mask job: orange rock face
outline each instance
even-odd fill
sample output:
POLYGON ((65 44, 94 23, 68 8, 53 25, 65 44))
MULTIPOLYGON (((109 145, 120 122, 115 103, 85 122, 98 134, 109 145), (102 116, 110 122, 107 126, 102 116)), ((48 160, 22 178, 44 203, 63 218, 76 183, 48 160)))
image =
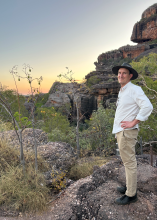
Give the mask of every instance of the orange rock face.
POLYGON ((141 21, 137 22, 134 26, 131 38, 132 41, 136 43, 142 43, 148 41, 157 39, 157 4, 154 4, 154 5, 145 10, 142 15, 141 21))
POLYGON ((123 58, 128 58, 126 57, 134 58, 136 57, 143 52, 149 49, 149 45, 143 44, 138 44, 140 45, 131 46, 129 45, 121 47, 119 49, 123 54, 123 58))
POLYGON ((143 52, 149 49, 150 49, 149 45, 145 44, 137 44, 139 45, 131 46, 133 45, 128 45, 121 47, 117 50, 112 51, 104 53, 98 56, 98 63, 104 62, 106 60, 113 59, 115 60, 121 58, 121 59, 124 58, 131 57, 129 58, 134 58, 136 57, 143 52))
POLYGON ((157 14, 157 4, 155 4, 151 6, 145 10, 142 14, 142 20, 144 18, 148 18, 153 15, 156 14, 157 14))

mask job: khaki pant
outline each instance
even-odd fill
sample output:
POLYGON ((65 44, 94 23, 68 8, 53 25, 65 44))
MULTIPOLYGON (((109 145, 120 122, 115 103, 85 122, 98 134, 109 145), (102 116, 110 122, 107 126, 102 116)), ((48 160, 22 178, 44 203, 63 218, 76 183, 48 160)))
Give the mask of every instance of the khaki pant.
POLYGON ((134 196, 136 194, 137 186, 137 163, 135 155, 135 145, 137 140, 138 130, 139 129, 134 129, 130 130, 124 130, 116 134, 119 150, 121 158, 125 167, 126 180, 126 184, 127 190, 125 194, 130 197, 134 196))

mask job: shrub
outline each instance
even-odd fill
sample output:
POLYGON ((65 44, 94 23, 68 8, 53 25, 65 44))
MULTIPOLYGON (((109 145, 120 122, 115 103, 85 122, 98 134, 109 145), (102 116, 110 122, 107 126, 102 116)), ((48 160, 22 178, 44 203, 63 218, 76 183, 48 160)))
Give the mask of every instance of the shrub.
MULTIPOLYGON (((18 99, 16 93, 16 91, 7 89, 8 88, 1 88, 1 96, 2 94, 4 98, 5 96, 5 99, 9 104, 13 114, 16 112, 19 112, 19 105, 20 103, 20 113, 22 116, 23 118, 24 116, 28 117, 28 112, 25 107, 24 105, 25 101, 25 97, 23 95, 19 95, 19 104, 18 103, 18 99)), ((3 106, 0 105, 1 119, 6 122, 12 122, 12 120, 10 116, 9 116, 7 111, 5 110, 3 106)))
POLYGON ((156 127, 157 118, 156 112, 157 108, 157 80, 155 80, 153 79, 157 77, 157 64, 156 66, 157 60, 157 54, 153 53, 152 53, 145 57, 141 58, 138 62, 133 61, 131 64, 134 69, 139 73, 139 76, 133 83, 141 86, 145 93, 148 97, 153 105, 153 109, 154 108, 152 113, 149 117, 147 121, 139 123, 140 130, 139 132, 139 136, 142 136, 143 141, 157 140, 157 125, 156 127))
POLYGON ((97 76, 91 76, 88 80, 87 78, 87 82, 86 82, 88 87, 90 88, 92 85, 98 84, 101 80, 102 79, 98 79, 97 76))
POLYGON ((66 187, 66 178, 65 180, 66 173, 65 171, 61 171, 59 172, 52 169, 52 174, 51 172, 52 180, 52 189, 54 189, 56 193, 57 192, 58 192, 62 190, 66 187))
POLYGON ((42 128, 44 131, 48 133, 52 132, 52 130, 57 129, 64 133, 68 133, 69 127, 70 129, 69 122, 66 116, 64 116, 60 113, 55 110, 53 106, 52 108, 39 108, 38 111, 38 118, 39 118, 44 121, 44 126, 42 128))
POLYGON ((85 148, 86 147, 94 151, 94 150, 99 149, 100 151, 104 150, 108 148, 112 148, 112 146, 115 146, 115 140, 112 134, 113 118, 114 114, 114 110, 110 109, 111 110, 104 109, 102 105, 101 104, 97 111, 94 111, 90 119, 89 124, 89 128, 81 133, 80 136, 80 144, 82 140, 82 143, 84 150, 85 148))
POLYGON ((49 141, 56 142, 54 141, 59 141, 68 143, 73 147, 77 146, 76 145, 76 134, 74 129, 72 127, 67 134, 62 132, 62 131, 56 128, 57 129, 52 130, 52 132, 48 134, 49 141))
MULTIPOLYGON (((46 94, 40 93, 38 96, 37 101, 35 105, 38 109, 39 108, 47 102, 49 95, 49 93, 44 93, 46 94)), ((35 94, 35 96, 36 96, 36 95, 35 94)))

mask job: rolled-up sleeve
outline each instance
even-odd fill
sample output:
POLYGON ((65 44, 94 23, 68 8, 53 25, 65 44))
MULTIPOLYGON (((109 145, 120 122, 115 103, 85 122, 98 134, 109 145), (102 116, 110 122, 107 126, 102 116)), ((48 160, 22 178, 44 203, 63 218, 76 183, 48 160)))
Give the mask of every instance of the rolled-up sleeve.
POLYGON ((133 97, 135 101, 139 107, 140 108, 139 112, 136 117, 136 119, 142 121, 146 121, 151 113, 153 109, 153 106, 150 101, 145 94, 141 88, 140 87, 135 91, 134 92, 133 97))

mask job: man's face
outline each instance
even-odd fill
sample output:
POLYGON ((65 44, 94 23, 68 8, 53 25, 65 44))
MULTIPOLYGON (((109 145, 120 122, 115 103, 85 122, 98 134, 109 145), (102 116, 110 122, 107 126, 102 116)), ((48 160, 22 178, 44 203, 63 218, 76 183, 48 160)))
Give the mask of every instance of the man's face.
POLYGON ((121 87, 125 86, 130 80, 133 75, 134 74, 129 74, 129 70, 125 68, 120 68, 118 71, 118 81, 121 85, 121 87))

